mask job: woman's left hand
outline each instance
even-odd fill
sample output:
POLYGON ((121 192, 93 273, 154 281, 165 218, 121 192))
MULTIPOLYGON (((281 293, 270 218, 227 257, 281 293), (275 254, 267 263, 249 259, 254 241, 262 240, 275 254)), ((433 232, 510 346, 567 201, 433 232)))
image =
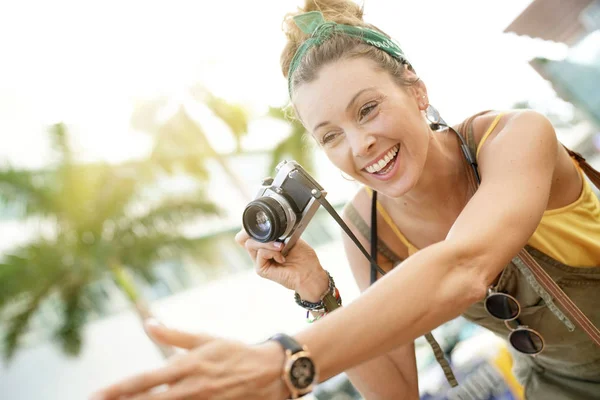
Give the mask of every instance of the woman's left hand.
POLYGON ((155 340, 163 344, 189 350, 184 354, 173 356, 163 367, 125 379, 94 394, 90 399, 97 400, 116 400, 120 399, 137 400, 209 399, 270 399, 277 400, 286 399, 289 394, 281 377, 284 360, 284 352, 278 343, 269 341, 259 345, 250 346, 237 341, 230 340, 203 335, 192 334, 172 329, 156 324, 147 324, 147 331, 155 340), (164 390, 154 390, 161 385, 166 385, 164 390))

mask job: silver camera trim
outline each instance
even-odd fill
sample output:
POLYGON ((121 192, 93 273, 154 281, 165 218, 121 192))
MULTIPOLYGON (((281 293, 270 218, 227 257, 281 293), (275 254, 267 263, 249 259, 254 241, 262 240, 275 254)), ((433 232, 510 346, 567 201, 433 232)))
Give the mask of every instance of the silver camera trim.
POLYGON ((291 207, 288 201, 283 196, 279 194, 270 187, 265 189, 263 193, 269 190, 269 193, 265 196, 260 197, 270 197, 276 200, 282 207, 284 211, 287 221, 287 227, 283 234, 277 238, 285 237, 291 232, 293 228, 296 223, 296 214, 291 207))
POLYGON ((314 190, 318 190, 321 196, 326 196, 326 193, 319 183, 314 180, 298 163, 292 160, 285 160, 276 165, 276 174, 274 178, 268 178, 264 180, 258 192, 253 200, 263 197, 270 197, 276 200, 282 207, 287 218, 291 221, 283 234, 275 240, 285 243, 280 253, 285 256, 297 241, 300 237, 308 224, 314 216, 320 205, 319 201, 313 195, 298 218, 288 201, 279 193, 283 192, 281 188, 287 179, 295 179, 292 174, 297 173, 309 184, 306 185, 308 194, 314 190), (282 238, 286 239, 280 240, 282 238))

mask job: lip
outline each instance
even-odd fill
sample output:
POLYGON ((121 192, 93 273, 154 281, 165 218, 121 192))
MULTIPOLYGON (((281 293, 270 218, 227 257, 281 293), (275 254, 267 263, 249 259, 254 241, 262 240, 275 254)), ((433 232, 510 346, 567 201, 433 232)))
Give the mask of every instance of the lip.
POLYGON ((366 169, 367 167, 376 163, 383 159, 388 153, 391 150, 396 146, 400 146, 399 143, 397 143, 389 148, 381 154, 378 157, 366 164, 364 168, 362 168, 362 171, 367 172, 368 174, 368 171, 366 169))
POLYGON ((399 168, 400 161, 400 152, 401 146, 400 146, 394 162, 394 165, 390 171, 383 175, 366 173, 370 176, 369 177, 382 181, 386 181, 392 179, 395 175, 399 168))

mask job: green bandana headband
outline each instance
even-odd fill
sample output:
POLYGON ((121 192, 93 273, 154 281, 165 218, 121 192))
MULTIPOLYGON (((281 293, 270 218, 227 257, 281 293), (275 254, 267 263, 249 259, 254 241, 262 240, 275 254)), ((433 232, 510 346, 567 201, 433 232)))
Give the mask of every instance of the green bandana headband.
POLYGON ((312 47, 320 45, 334 33, 340 33, 363 40, 367 44, 374 46, 384 51, 396 59, 404 63, 408 63, 403 52, 398 45, 393 40, 378 32, 372 29, 362 27, 326 22, 321 12, 317 11, 311 11, 293 17, 294 22, 303 32, 312 35, 298 49, 295 54, 290 65, 288 73, 288 90, 291 98, 292 75, 300 64, 303 57, 312 47))

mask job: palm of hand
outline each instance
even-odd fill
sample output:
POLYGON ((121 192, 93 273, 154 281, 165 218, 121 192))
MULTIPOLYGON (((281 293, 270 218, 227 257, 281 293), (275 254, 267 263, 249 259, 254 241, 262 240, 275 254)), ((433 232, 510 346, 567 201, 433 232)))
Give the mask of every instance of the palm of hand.
POLYGON ((256 271, 258 275, 270 279, 279 283, 290 290, 296 290, 316 271, 321 269, 316 252, 304 241, 300 239, 289 252, 285 258, 285 262, 282 263, 273 258, 262 259, 257 257, 256 271))
POLYGON ((257 346, 250 346, 237 341, 202 335, 195 335, 171 329, 158 325, 148 326, 148 331, 154 339, 161 343, 190 350, 174 357, 164 367, 126 379, 97 393, 92 399, 115 400, 124 397, 134 400, 147 400, 160 399, 165 400, 184 399, 257 399, 278 400, 286 398, 287 391, 281 377, 281 369, 284 357, 283 352, 277 343, 267 342, 257 346), (153 390, 162 385, 167 385, 166 389, 159 393, 153 390))

